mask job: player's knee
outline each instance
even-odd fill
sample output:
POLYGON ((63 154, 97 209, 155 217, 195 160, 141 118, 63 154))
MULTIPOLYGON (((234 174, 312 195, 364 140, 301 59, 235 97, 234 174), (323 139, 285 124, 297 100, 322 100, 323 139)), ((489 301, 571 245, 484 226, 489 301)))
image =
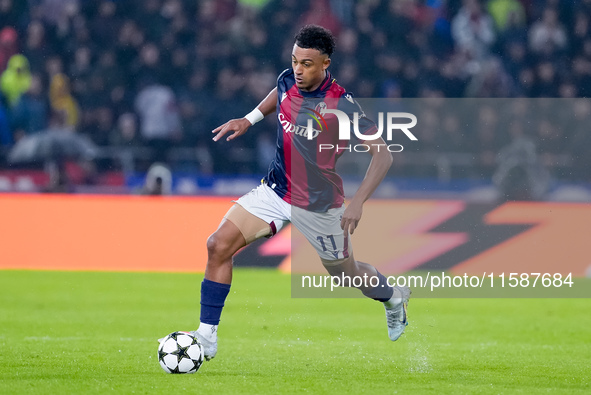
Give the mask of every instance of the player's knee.
POLYGON ((345 258, 337 260, 326 260, 321 258, 322 263, 328 272, 332 275, 346 275, 351 276, 357 274, 357 263, 352 256, 345 258))
POLYGON ((209 258, 215 258, 224 259, 232 255, 232 251, 230 251, 230 247, 231 243, 222 237, 216 232, 212 233, 207 240, 207 249, 209 258))

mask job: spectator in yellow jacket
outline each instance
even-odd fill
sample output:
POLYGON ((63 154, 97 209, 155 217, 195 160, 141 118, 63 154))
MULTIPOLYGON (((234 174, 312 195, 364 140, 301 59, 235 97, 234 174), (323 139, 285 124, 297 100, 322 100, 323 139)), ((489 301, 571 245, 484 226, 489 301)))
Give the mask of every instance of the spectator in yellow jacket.
POLYGON ((9 106, 12 107, 17 104, 22 94, 28 91, 31 84, 31 74, 29 64, 29 62, 26 57, 20 54, 16 54, 11 57, 8 62, 7 69, 2 74, 0 78, 0 89, 5 97, 9 106))
POLYGON ((66 126, 75 129, 79 120, 79 110, 78 103, 70 93, 69 78, 63 74, 60 73, 53 76, 51 80, 49 93, 50 103, 52 110, 65 115, 65 122, 66 126))

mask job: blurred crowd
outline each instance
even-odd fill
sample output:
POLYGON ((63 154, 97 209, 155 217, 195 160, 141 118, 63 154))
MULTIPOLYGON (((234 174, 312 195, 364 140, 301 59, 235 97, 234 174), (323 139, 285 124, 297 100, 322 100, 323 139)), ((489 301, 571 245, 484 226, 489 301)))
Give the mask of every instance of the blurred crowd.
MULTIPOLYGON (((316 23, 331 29, 337 37, 337 48, 330 68, 340 84, 359 97, 469 98, 567 98, 588 97, 591 93, 591 0, 282 0, 0 0, 0 89, 3 99, 0 108, 0 143, 6 150, 24 137, 57 126, 88 137, 100 147, 149 148, 149 162, 171 162, 171 148, 190 148, 199 159, 189 169, 203 173, 256 173, 265 169, 273 153, 275 126, 273 120, 229 144, 211 142, 211 130, 228 119, 245 115, 273 88, 278 74, 289 66, 294 34, 303 24, 316 23)), ((511 139, 499 142, 494 129, 475 126, 470 131, 457 124, 457 133, 442 128, 446 144, 428 147, 435 152, 454 151, 459 147, 490 163, 491 141, 495 141, 493 156, 511 139)), ((553 154, 571 155, 571 148, 587 142, 584 136, 561 136, 561 149, 553 154)), ((528 136, 541 149, 555 131, 542 128, 528 136)), ((500 117, 493 108, 485 117, 500 117)), ((118 166, 108 160, 103 166, 118 166)), ((579 176, 588 177, 585 170, 579 176)))

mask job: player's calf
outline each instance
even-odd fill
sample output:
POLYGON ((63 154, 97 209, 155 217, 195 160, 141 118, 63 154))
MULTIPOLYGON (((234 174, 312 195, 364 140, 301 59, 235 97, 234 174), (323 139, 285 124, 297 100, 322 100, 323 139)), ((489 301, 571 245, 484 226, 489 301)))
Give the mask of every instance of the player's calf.
POLYGON ((369 264, 357 261, 350 257, 349 259, 331 262, 323 261, 323 263, 328 272, 333 276, 345 275, 350 277, 357 276, 361 278, 368 278, 372 277, 371 281, 365 282, 357 282, 363 285, 357 288, 367 297, 382 302, 386 310, 387 321, 389 338, 393 341, 397 340, 403 333, 408 324, 407 315, 407 311, 408 301, 411 293, 409 287, 393 287, 388 284, 386 277, 369 264))

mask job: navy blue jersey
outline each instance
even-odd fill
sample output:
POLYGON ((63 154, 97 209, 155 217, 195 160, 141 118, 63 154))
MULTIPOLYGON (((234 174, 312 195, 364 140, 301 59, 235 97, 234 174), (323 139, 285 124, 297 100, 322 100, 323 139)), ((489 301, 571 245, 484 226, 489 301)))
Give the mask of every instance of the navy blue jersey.
MULTIPOLYGON (((285 201, 298 207, 315 212, 325 212, 329 209, 342 206, 344 199, 342 180, 335 170, 336 162, 345 150, 336 148, 351 145, 351 141, 339 140, 338 120, 334 114, 321 115, 324 109, 338 109, 344 112, 353 120, 353 112, 363 114, 362 110, 349 93, 337 83, 328 71, 324 80, 314 92, 303 92, 296 86, 293 69, 287 69, 277 79, 277 140, 275 157, 264 180, 285 201), (313 119, 313 139, 308 138, 307 127, 309 119, 313 119), (336 149, 319 149, 332 145, 336 149)), ((377 130, 376 125, 364 116, 359 119, 359 131, 363 134, 374 134, 377 130)))

